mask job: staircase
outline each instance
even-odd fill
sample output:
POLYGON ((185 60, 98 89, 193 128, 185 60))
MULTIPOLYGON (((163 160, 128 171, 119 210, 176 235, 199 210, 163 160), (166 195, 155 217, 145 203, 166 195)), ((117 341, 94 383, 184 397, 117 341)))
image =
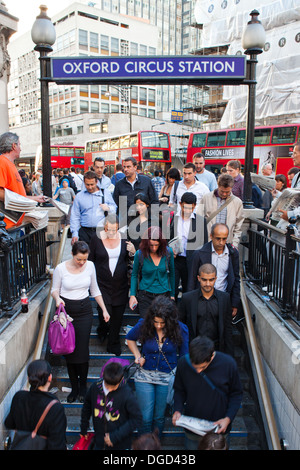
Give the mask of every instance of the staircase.
MULTIPOLYGON (((230 440, 230 450, 260 450, 265 449, 262 426, 259 426, 260 419, 255 397, 252 396, 253 390, 251 378, 247 371, 247 358, 242 347, 242 331, 236 326, 233 327, 235 350, 235 358, 239 367, 244 393, 242 405, 233 423, 230 440)), ((71 404, 67 403, 67 396, 70 391, 63 391, 64 387, 69 388, 70 386, 64 358, 59 356, 53 356, 47 346, 46 359, 51 363, 53 376, 52 390, 64 405, 67 418, 67 438, 68 448, 71 449, 75 442, 79 439, 80 425, 80 418, 82 403, 76 402, 71 404)), ((93 301, 94 320, 90 340, 90 358, 88 380, 88 385, 97 380, 98 380, 102 367, 105 363, 112 355, 106 352, 106 343, 100 345, 96 331, 98 323, 98 315, 95 302, 93 301)), ((165 427, 162 440, 162 448, 165 450, 184 450, 184 434, 183 429, 172 425, 171 416, 171 411, 167 408, 165 427)), ((129 325, 133 326, 137 321, 140 315, 132 313, 128 308, 125 312, 123 320, 123 327, 129 325)), ((121 330, 122 358, 127 359, 131 362, 133 361, 133 355, 129 350, 125 343, 125 331, 121 330)), ((128 383, 134 388, 134 383, 132 379, 128 383)))

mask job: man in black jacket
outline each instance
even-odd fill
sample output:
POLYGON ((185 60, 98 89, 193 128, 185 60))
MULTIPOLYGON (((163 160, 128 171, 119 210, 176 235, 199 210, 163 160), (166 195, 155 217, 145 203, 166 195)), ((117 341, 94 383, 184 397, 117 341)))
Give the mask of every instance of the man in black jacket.
POLYGON ((150 204, 158 204, 158 199, 156 191, 149 176, 142 175, 137 173, 137 162, 134 157, 129 157, 123 160, 123 169, 125 177, 120 180, 116 183, 113 195, 114 200, 118 208, 118 214, 121 227, 127 224, 127 215, 136 215, 134 207, 134 196, 139 193, 144 193, 150 201, 150 204), (121 198, 122 197, 126 198, 124 202, 121 198))
POLYGON ((211 229, 211 241, 207 243, 200 249, 195 251, 191 262, 189 279, 187 291, 197 289, 198 285, 197 278, 200 266, 207 263, 212 264, 217 268, 217 278, 215 288, 222 291, 229 292, 232 306, 232 316, 236 316, 240 303, 240 285, 239 262, 239 253, 237 249, 227 242, 229 230, 226 224, 220 223, 215 223, 211 229))
POLYGON ((200 284, 200 288, 189 292, 184 293, 178 307, 179 309, 179 319, 188 326, 190 341, 198 336, 206 336, 213 340, 215 345, 216 350, 229 354, 233 357, 232 325, 231 306, 230 297, 228 293, 218 290, 214 288, 217 276, 216 268, 211 264, 205 264, 200 267, 198 276, 197 277, 200 284))
MULTIPOLYGON (((218 351, 215 351, 213 342, 208 337, 198 337, 191 341, 189 349, 189 354, 181 357, 178 363, 174 384, 174 412, 172 420, 174 426, 182 414, 193 417, 214 422, 218 427, 217 432, 228 436, 234 419, 240 407, 242 399, 242 387, 236 362, 232 357, 218 351)), ((197 450, 201 436, 186 430, 185 448, 188 450, 197 450)))
POLYGON ((166 233, 166 237, 168 240, 172 240, 178 236, 181 241, 181 251, 177 252, 175 247, 172 246, 174 254, 175 276, 175 298, 177 299, 179 291, 179 285, 181 280, 182 289, 182 293, 186 292, 189 280, 189 267, 191 264, 194 251, 202 247, 207 241, 207 227, 205 218, 195 213, 197 198, 195 194, 191 192, 186 192, 181 196, 181 200, 179 203, 180 210, 172 217, 168 229, 168 234, 166 228, 163 223, 163 232, 166 233))

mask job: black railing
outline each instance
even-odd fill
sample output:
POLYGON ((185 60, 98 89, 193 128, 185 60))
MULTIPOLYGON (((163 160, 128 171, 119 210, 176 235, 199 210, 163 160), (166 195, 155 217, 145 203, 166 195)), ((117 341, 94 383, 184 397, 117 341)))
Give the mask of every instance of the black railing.
POLYGON ((2 221, 1 216, 0 226, 0 284, 1 310, 5 313, 9 312, 20 299, 22 287, 28 292, 43 279, 46 278, 46 266, 47 262, 46 251, 46 237, 45 235, 46 229, 36 230, 29 224, 14 230, 10 230, 6 231, 2 221))
POLYGON ((296 237, 297 230, 295 226, 291 224, 284 231, 258 220, 250 220, 250 226, 248 231, 249 239, 248 243, 244 244, 248 249, 248 255, 247 260, 244 260, 244 270, 247 278, 259 288, 264 298, 272 300, 280 307, 283 318, 292 318, 298 325, 300 321, 300 304, 299 300, 300 278, 300 253, 299 249, 300 243, 300 238, 296 237))

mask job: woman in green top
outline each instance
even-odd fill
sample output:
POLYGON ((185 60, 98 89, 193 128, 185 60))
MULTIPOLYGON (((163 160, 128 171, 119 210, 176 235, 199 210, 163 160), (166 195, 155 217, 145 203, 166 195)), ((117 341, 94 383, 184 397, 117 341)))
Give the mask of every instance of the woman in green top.
POLYGON ((133 311, 138 305, 139 314, 144 318, 154 298, 159 295, 164 295, 175 300, 175 277, 174 258, 172 249, 167 245, 167 241, 162 235, 162 230, 158 227, 150 227, 143 236, 139 249, 135 254, 131 279, 129 306, 133 311))

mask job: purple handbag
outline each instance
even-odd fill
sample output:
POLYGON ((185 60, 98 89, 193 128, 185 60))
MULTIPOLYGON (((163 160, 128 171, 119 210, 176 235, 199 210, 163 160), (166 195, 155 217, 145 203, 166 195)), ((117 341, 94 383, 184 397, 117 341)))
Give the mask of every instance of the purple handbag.
POLYGON ((57 319, 53 319, 49 325, 48 334, 48 339, 51 350, 54 355, 65 355, 70 354, 74 351, 75 347, 75 330, 73 324, 68 320, 66 312, 63 304, 60 304, 56 311, 57 319), (65 316, 66 324, 66 328, 61 324, 59 320, 59 316, 62 312, 65 316))

